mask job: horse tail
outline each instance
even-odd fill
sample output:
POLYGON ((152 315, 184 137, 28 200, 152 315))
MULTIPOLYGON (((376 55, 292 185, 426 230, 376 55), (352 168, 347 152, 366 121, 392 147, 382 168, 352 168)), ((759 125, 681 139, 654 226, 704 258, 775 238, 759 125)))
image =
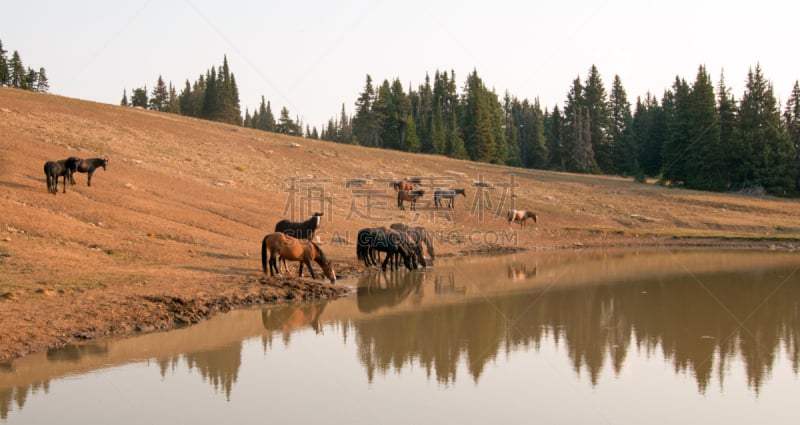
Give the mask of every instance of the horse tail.
POLYGON ((268 274, 267 269, 267 237, 266 235, 262 241, 261 254, 261 256, 262 268, 266 276, 268 274))

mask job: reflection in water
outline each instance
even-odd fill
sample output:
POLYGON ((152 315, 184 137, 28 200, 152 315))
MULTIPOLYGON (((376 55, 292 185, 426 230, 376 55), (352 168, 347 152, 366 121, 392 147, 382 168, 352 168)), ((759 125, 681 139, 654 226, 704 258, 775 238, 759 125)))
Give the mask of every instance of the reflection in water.
MULTIPOLYGON (((597 385, 601 371, 607 366, 619 375, 632 346, 650 356, 658 350, 672 363, 676 372, 693 374, 701 393, 705 391, 715 372, 723 385, 728 363, 737 356, 743 359, 750 387, 757 392, 770 373, 780 350, 784 350, 795 371, 800 367, 798 344, 800 286, 793 268, 703 275, 701 279, 684 275, 662 276, 631 282, 535 290, 513 295, 502 295, 410 311, 404 314, 383 315, 372 320, 363 320, 355 323, 360 358, 371 382, 377 372, 384 373, 417 362, 442 383, 454 382, 457 365, 463 360, 476 383, 486 365, 502 351, 513 351, 539 346, 545 338, 565 347, 575 372, 586 374, 592 385, 597 385)), ((529 278, 536 275, 537 268, 525 269, 513 262, 508 268, 510 281, 516 281, 522 272, 529 278)), ((444 278, 437 274, 434 284, 438 294, 444 278)), ((365 291, 359 291, 359 305, 369 302, 365 291)), ((450 279, 446 287, 457 287, 450 279)), ((402 287, 395 290, 402 295, 402 287)))
POLYGON ((405 300, 413 293, 418 299, 422 294, 422 286, 425 274, 418 271, 379 271, 367 275, 359 279, 357 291, 357 300, 359 312, 371 313, 384 308, 394 307, 405 300))
MULTIPOLYGON (((198 371, 204 381, 229 400, 239 379, 246 339, 261 338, 264 352, 272 351, 273 336, 279 337, 287 351, 292 337, 319 345, 328 332, 348 345, 348 333, 356 336, 348 354, 357 372, 362 369, 371 384, 377 376, 420 369, 448 389, 466 372, 476 385, 499 356, 554 348, 567 359, 575 375, 596 389, 605 385, 609 370, 619 378, 634 359, 665 359, 675 373, 691 376, 702 395, 715 380, 723 391, 727 378, 741 366, 751 389, 758 395, 777 366, 790 364, 796 376, 800 371, 800 257, 771 253, 696 253, 640 253, 542 254, 441 261, 434 270, 371 273, 358 281, 357 296, 337 300, 265 307, 258 310, 241 310, 185 329, 108 342, 81 345, 31 356, 0 370, 0 419, 6 419, 11 410, 21 410, 32 396, 49 393, 52 380, 114 366, 154 359, 162 378, 181 370, 198 371)), ((330 376, 314 376, 307 379, 327 380, 330 376)), ((264 362, 277 362, 271 355, 264 362)))

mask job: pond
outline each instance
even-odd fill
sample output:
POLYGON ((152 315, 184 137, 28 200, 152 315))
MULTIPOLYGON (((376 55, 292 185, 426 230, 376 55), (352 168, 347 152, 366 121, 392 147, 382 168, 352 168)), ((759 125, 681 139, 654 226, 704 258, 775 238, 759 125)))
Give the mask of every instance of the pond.
POLYGON ((74 346, 21 358, 0 370, 0 424, 84 423, 90 424, 192 423, 196 424, 269 422, 356 424, 461 423, 615 423, 777 423, 794 416, 800 387, 800 257, 797 253, 732 250, 649 250, 538 252, 488 257, 458 257, 441 259, 424 271, 379 272, 345 283, 358 288, 353 295, 338 300, 237 310, 184 329, 74 346))

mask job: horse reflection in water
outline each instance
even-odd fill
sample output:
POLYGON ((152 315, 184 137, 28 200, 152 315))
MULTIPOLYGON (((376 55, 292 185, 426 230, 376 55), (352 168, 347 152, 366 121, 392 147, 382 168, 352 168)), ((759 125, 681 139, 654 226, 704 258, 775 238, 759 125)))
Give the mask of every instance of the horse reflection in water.
POLYGON ((421 300, 423 291, 424 274, 419 272, 397 273, 388 273, 381 271, 366 275, 359 279, 357 291, 357 303, 359 311, 365 313, 371 313, 383 308, 391 308, 400 304, 413 294, 412 302, 421 300))
POLYGON ((538 273, 538 267, 535 265, 529 265, 525 263, 519 262, 514 262, 509 265, 508 272, 508 277, 513 281, 523 281, 530 278, 535 277, 538 273))
POLYGON ((305 303, 301 305, 292 305, 269 308, 263 308, 261 314, 263 327, 267 330, 273 332, 278 332, 283 335, 284 341, 288 342, 289 334, 293 331, 309 326, 318 334, 324 332, 320 318, 328 302, 317 302, 315 303, 305 303))
POLYGON ((447 275, 439 275, 435 276, 434 281, 434 289, 436 295, 465 295, 467 289, 463 286, 460 287, 456 286, 455 281, 454 275, 455 274, 451 273, 447 275))

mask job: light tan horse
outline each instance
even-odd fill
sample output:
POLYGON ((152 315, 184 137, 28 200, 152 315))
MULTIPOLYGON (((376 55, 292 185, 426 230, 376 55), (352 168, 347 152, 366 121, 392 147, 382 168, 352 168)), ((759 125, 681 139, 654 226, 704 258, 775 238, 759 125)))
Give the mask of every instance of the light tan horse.
POLYGON ((336 277, 331 262, 327 259, 319 246, 314 242, 302 239, 298 239, 279 232, 266 235, 262 242, 262 267, 265 274, 267 274, 267 263, 269 263, 269 275, 281 275, 280 269, 277 264, 277 258, 300 262, 299 273, 302 277, 303 265, 307 266, 312 277, 316 279, 316 275, 312 267, 311 262, 313 260, 321 267, 325 276, 334 284, 336 277))
POLYGON ((519 222, 521 228, 526 226, 526 222, 528 218, 532 218, 534 223, 536 223, 538 219, 537 214, 532 211, 522 210, 509 210, 507 214, 507 220, 510 226, 514 222, 519 222))

